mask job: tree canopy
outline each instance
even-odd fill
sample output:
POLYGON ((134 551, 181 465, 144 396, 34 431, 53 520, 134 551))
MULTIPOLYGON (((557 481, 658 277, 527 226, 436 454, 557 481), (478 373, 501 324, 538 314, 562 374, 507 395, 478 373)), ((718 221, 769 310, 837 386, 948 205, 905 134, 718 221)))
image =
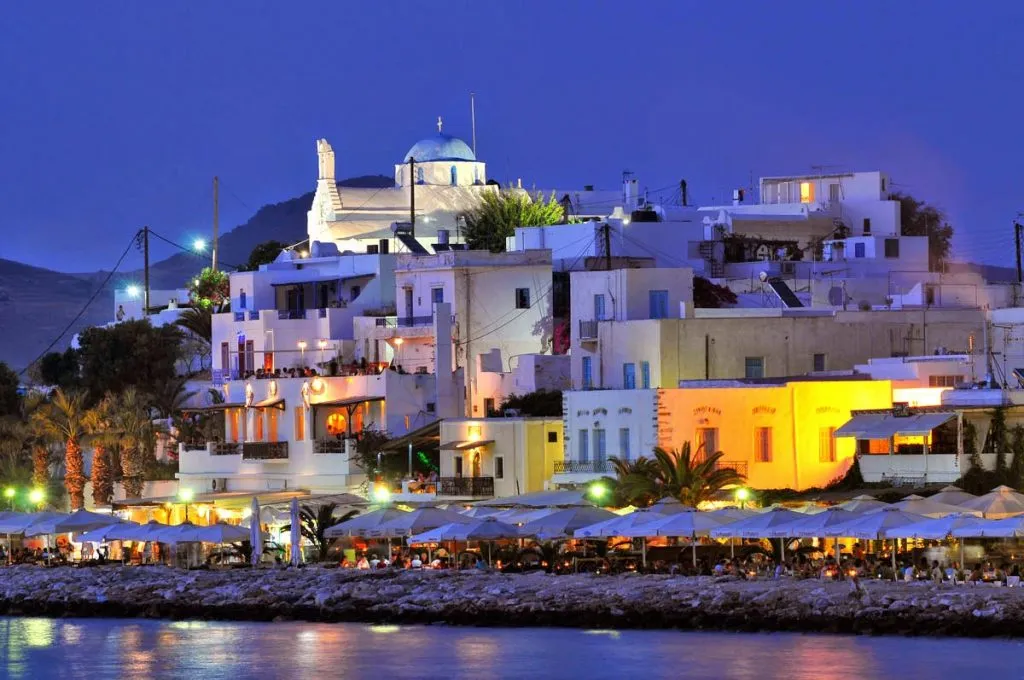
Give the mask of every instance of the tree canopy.
POLYGON ((521 395, 511 394, 501 403, 501 412, 510 409, 517 409, 523 416, 534 417, 559 417, 563 416, 562 392, 558 390, 546 390, 543 389, 521 395))
POLYGON ((16 415, 20 413, 21 405, 21 400, 19 392, 19 376, 5 362, 0 362, 0 417, 5 416, 16 415))
POLYGON ((69 348, 63 352, 49 352, 41 358, 36 368, 39 380, 42 384, 59 387, 66 390, 77 388, 80 382, 79 371, 79 358, 78 353, 74 348, 69 348))
POLYGON ((695 276, 693 280, 693 296, 695 308, 720 308, 737 303, 737 295, 727 287, 718 285, 703 277, 695 276))
POLYGON ((252 250, 246 263, 239 271, 257 271, 261 265, 273 262, 280 253, 287 247, 286 244, 276 240, 270 240, 257 244, 252 250))
POLYGON ((546 201, 540 193, 533 196, 523 190, 509 190, 484 193, 479 205, 465 216, 466 226, 464 234, 467 245, 470 249, 487 250, 494 252, 505 252, 506 238, 514 235, 516 226, 542 226, 562 223, 565 211, 552 194, 546 201))
POLYGON ((720 451, 704 455, 701 451, 693 452, 689 442, 684 442, 679 450, 667 451, 659 447, 653 449, 654 459, 642 456, 634 461, 609 458, 616 475, 615 479, 609 479, 617 503, 647 506, 662 498, 671 497, 688 506, 695 507, 701 502, 712 500, 716 493, 725 487, 742 484, 745 478, 733 468, 720 466, 720 460, 724 454, 720 451))
POLYGON ((90 405, 96 403, 107 393, 119 394, 130 386, 148 394, 156 387, 176 379, 176 363, 180 355, 181 332, 173 325, 153 327, 148 320, 130 320, 108 327, 93 327, 82 332, 79 339, 82 387, 87 391, 90 405))
POLYGON ((901 234, 905 236, 927 236, 929 248, 929 268, 933 271, 940 270, 951 254, 954 229, 947 221, 945 213, 938 208, 900 192, 889 194, 889 199, 900 202, 901 234))
POLYGON ((226 272, 206 267, 197 275, 190 280, 187 285, 191 303, 197 307, 207 307, 219 312, 225 310, 230 301, 230 285, 229 276, 226 272))

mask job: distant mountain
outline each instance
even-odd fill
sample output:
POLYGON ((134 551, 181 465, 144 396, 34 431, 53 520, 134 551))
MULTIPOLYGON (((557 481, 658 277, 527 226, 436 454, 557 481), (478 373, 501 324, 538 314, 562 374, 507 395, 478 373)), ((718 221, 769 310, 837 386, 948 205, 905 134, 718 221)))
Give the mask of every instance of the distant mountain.
MULTIPOLYGON (((0 258, 0 360, 19 370, 37 357, 83 308, 106 276, 106 272, 67 274, 0 258)), ((306 238, 306 218, 314 193, 310 192, 282 202, 263 206, 245 223, 221 235, 219 242, 219 259, 225 266, 245 264, 253 247, 259 243, 272 239, 293 244, 306 238)), ((156 289, 180 287, 206 263, 191 253, 180 253, 150 266, 151 286, 156 289)), ((61 351, 69 345, 72 336, 83 328, 109 322, 113 316, 113 285, 107 285, 95 298, 82 315, 52 349, 61 351)), ((358 188, 377 188, 394 186, 393 178, 377 175, 351 178, 337 182, 339 187, 358 188)), ((129 277, 142 278, 142 271, 124 272, 114 281, 129 277)))

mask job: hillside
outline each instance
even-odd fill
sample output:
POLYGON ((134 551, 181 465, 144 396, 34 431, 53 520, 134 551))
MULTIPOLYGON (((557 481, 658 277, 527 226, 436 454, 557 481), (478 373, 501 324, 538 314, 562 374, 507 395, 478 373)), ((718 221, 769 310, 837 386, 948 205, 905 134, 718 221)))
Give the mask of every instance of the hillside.
MULTIPOLYGON (((67 274, 0 258, 0 359, 19 370, 37 357, 85 305, 105 276, 103 272, 88 274, 67 274)), ((273 239, 288 243, 298 242, 306 236, 306 214, 312 202, 313 192, 281 202, 263 206, 245 223, 223 234, 220 239, 220 261, 229 266, 244 263, 255 244, 273 239)), ((203 265, 193 254, 181 253, 151 265, 151 284, 153 288, 172 288, 180 286, 203 265)), ((53 348, 58 351, 67 347, 73 335, 85 327, 110 322, 113 315, 113 289, 109 286, 98 294, 82 316, 53 348)), ((365 176, 338 181, 339 187, 372 188, 393 186, 392 178, 381 176, 365 176)), ((115 279, 142 278, 142 271, 127 271, 115 279)))

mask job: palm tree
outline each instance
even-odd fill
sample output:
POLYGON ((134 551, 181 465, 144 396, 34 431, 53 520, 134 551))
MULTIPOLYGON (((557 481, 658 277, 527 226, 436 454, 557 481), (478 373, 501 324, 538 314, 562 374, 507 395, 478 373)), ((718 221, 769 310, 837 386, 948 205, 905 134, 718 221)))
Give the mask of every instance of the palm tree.
POLYGON ((54 440, 63 441, 65 446, 65 474, 64 481, 72 510, 81 509, 84 505, 84 491, 85 479, 81 443, 82 438, 87 434, 86 417, 87 411, 82 393, 67 393, 60 389, 56 389, 48 406, 35 412, 32 417, 39 430, 54 440))
POLYGON ((669 452, 659 446, 653 449, 654 459, 642 457, 632 462, 611 458, 616 474, 612 484, 619 501, 645 507, 662 498, 669 497, 675 498, 685 505, 695 507, 700 503, 712 499, 717 492, 726 487, 742 484, 746 479, 733 468, 719 467, 719 461, 725 454, 720 451, 704 456, 694 455, 689 442, 684 442, 679 450, 669 452))
POLYGON ((135 388, 127 388, 117 397, 116 402, 112 407, 112 423, 120 442, 121 453, 120 458, 123 484, 127 498, 137 498, 141 496, 144 484, 146 446, 150 444, 153 434, 153 425, 150 410, 135 388))
MULTIPOLYGON (((335 517, 334 512, 338 507, 338 503, 329 503, 317 506, 311 506, 305 505, 300 507, 300 532, 302 536, 314 544, 317 550, 317 562, 326 559, 329 546, 332 540, 325 536, 326 530, 356 515, 358 511, 353 510, 339 517, 335 517)), ((290 531, 292 525, 286 525, 283 530, 290 531)))
POLYGON ((212 307, 196 306, 185 310, 175 322, 178 326, 190 332, 198 338, 205 341, 209 345, 212 341, 212 307))
POLYGON ((96 506, 106 506, 110 504, 113 496, 113 475, 110 448, 117 444, 117 434, 111 428, 111 418, 114 407, 114 398, 108 394, 97 406, 89 411, 86 416, 86 425, 93 448, 93 454, 91 474, 93 501, 96 506))
POLYGON ((166 419, 172 418, 184 408, 187 401, 195 396, 196 392, 186 390, 188 378, 184 376, 179 376, 165 382, 150 393, 152 406, 160 417, 166 419))

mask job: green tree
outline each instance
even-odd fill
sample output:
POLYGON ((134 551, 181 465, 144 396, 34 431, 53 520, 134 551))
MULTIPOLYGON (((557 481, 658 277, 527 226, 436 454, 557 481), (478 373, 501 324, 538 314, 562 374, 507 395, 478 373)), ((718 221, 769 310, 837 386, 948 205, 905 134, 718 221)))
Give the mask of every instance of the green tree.
POLYGON ((78 389, 80 383, 79 370, 79 359, 77 350, 69 348, 63 352, 50 352, 43 356, 38 363, 38 377, 40 382, 45 385, 59 387, 66 390, 78 389))
POLYGON ((621 470, 626 472, 625 476, 611 480, 615 493, 635 505, 646 505, 665 497, 675 498, 685 505, 695 507, 700 503, 711 499, 720 489, 744 483, 744 477, 734 469, 718 466, 724 454, 720 451, 705 455, 694 455, 689 442, 684 442, 681 449, 669 452, 658 446, 653 449, 654 459, 640 457, 632 466, 621 468, 618 458, 610 458, 617 473, 621 470))
MULTIPOLYGON (((316 561, 323 561, 327 558, 328 550, 333 539, 327 538, 324 533, 330 528, 356 515, 358 511, 351 511, 341 516, 335 516, 335 510, 339 506, 335 503, 329 503, 317 506, 304 505, 300 507, 300 534, 313 544, 317 551, 316 561)), ((291 524, 284 526, 283 531, 291 531, 291 524)))
POLYGON ((85 480, 81 441, 87 433, 87 410, 84 396, 80 393, 66 393, 58 388, 53 394, 51 401, 47 407, 36 412, 34 417, 40 428, 44 432, 52 439, 64 442, 65 450, 65 474, 64 481, 72 510, 84 508, 84 490, 85 480))
POLYGON ((534 417, 561 417, 563 413, 562 391, 558 390, 549 390, 541 389, 536 391, 519 395, 514 394, 510 395, 502 402, 500 410, 515 409, 520 411, 523 416, 534 417))
POLYGON ((204 341, 209 345, 212 341, 212 307, 206 306, 188 308, 180 315, 176 322, 177 326, 189 332, 197 338, 204 341))
POLYGON ((995 474, 1003 479, 1008 472, 1006 455, 1008 450, 1008 434, 1005 415, 1005 408, 997 407, 993 412, 983 451, 990 453, 997 453, 996 459, 995 474))
POLYGON ((269 240, 259 244, 253 248, 246 263, 239 271, 257 271, 261 265, 272 263, 277 257, 288 245, 276 240, 269 240))
POLYGON ((127 388, 118 395, 111 407, 111 424, 120 442, 120 460, 123 486, 127 497, 136 498, 141 496, 144 484, 146 467, 146 448, 150 443, 154 433, 151 413, 138 391, 133 388, 127 388))
POLYGON ((20 414, 21 408, 21 398, 19 392, 19 388, 20 380, 18 374, 13 371, 6 363, 0 361, 0 417, 7 416, 16 416, 20 414))
POLYGON ((464 235, 468 248, 496 252, 505 252, 506 238, 514 235, 516 227, 555 225, 561 223, 564 217, 564 210, 552 194, 546 201, 539 192, 535 197, 522 190, 509 189, 483 193, 480 204, 473 210, 465 215, 466 225, 464 235))
POLYGON ((148 320, 133 320, 120 323, 107 328, 91 327, 80 334, 81 380, 90 404, 98 403, 107 393, 117 394, 132 386, 146 393, 177 377, 177 362, 180 356, 181 332, 173 325, 153 327, 148 320))
POLYGON ((195 307, 208 307, 217 312, 224 311, 230 302, 230 288, 229 275, 221 270, 214 271, 211 267, 206 267, 197 275, 190 280, 187 285, 191 304, 195 307))
POLYGON ((1016 489, 1024 488, 1024 426, 1016 425, 1010 432, 1010 449, 1013 455, 1007 475, 1006 484, 1016 489))
POLYGON ((117 442, 117 438, 111 427, 111 412, 114 406, 114 399, 108 395, 95 407, 88 412, 85 419, 85 423, 93 449, 91 472, 93 502, 97 506, 109 506, 113 496, 113 475, 110 450, 117 442))
POLYGON ((922 201, 917 200, 911 196, 900 192, 889 194, 889 200, 900 201, 901 232, 903 236, 927 236, 929 248, 929 268, 933 271, 940 271, 951 254, 954 229, 949 223, 943 211, 922 201))

